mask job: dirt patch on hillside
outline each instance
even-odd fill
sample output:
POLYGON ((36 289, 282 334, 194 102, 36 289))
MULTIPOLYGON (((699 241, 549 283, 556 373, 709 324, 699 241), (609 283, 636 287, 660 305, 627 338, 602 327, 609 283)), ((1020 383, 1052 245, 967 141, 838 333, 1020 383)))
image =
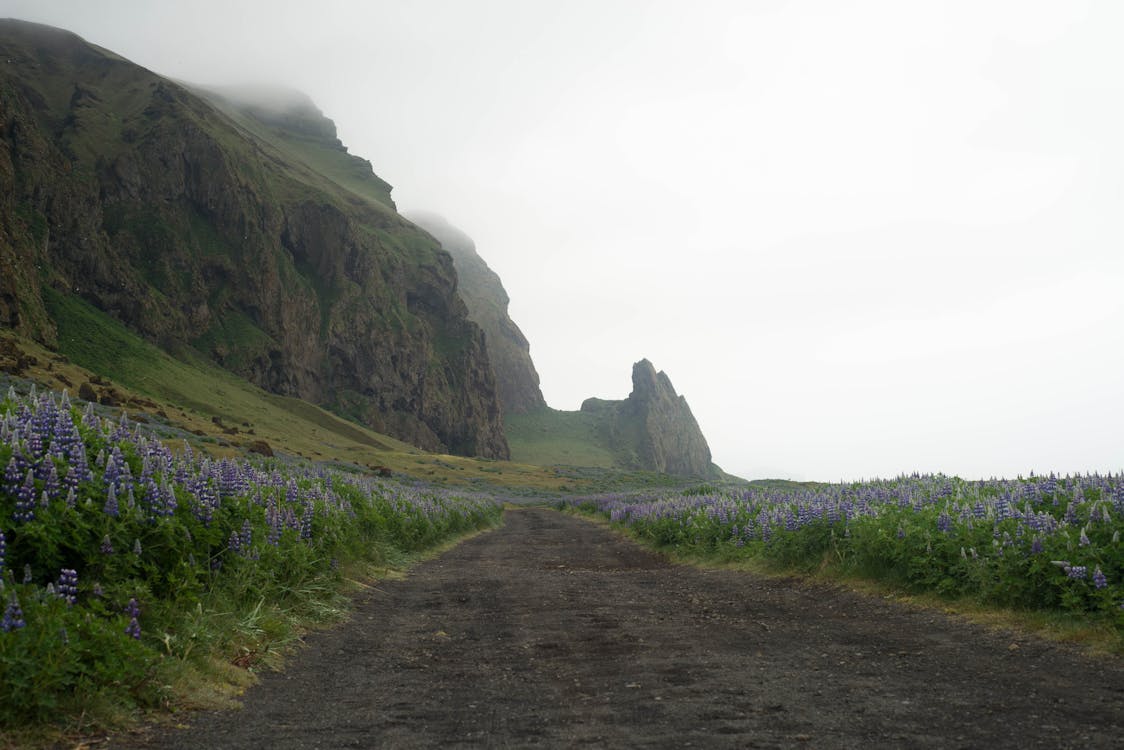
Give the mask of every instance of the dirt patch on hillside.
POLYGON ((112 738, 111 747, 189 748, 502 747, 771 747, 1118 748, 1124 727, 1124 663, 1117 659, 1092 659, 1054 643, 985 630, 944 616, 829 587, 675 566, 589 522, 541 509, 508 511, 506 524, 414 569, 405 580, 382 583, 364 598, 348 624, 314 636, 283 673, 268 675, 246 695, 243 711, 201 713, 178 717, 188 729, 159 728, 112 738))

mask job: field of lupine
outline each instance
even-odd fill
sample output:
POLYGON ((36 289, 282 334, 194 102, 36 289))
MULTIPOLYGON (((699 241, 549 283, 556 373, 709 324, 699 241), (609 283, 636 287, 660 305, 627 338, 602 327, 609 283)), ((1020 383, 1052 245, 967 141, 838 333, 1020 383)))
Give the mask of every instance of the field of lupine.
POLYGON ((294 621, 315 620, 316 608, 338 599, 342 565, 398 557, 498 521, 502 509, 493 499, 408 486, 341 471, 268 459, 255 461, 208 458, 184 444, 174 450, 125 416, 107 419, 71 404, 65 394, 18 395, 10 390, 0 405, 0 727, 62 720, 97 706, 151 706, 167 700, 167 665, 216 656, 228 658, 241 645, 246 653, 291 636, 294 621))
POLYGON ((656 546, 711 559, 726 560, 755 557, 780 568, 809 571, 824 568, 891 582, 913 591, 972 597, 986 603, 1024 609, 1086 613, 1124 630, 1124 474, 1057 477, 1053 475, 1005 480, 969 481, 935 474, 797 489, 767 489, 675 496, 603 496, 569 501, 583 511, 600 514, 656 546))

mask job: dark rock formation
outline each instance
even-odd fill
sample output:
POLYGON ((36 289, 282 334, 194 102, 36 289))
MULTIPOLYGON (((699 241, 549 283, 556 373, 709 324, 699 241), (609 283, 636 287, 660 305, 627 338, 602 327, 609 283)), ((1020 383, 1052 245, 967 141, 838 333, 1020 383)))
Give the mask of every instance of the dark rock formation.
POLYGON ((667 375, 661 371, 657 373, 652 364, 645 359, 634 364, 632 376, 633 388, 627 400, 617 401, 590 398, 583 402, 580 411, 600 416, 607 428, 609 447, 626 463, 642 469, 686 476, 715 477, 721 472, 711 461, 710 449, 684 397, 677 395, 667 375))
POLYGON ((498 458, 509 456, 493 374, 483 335, 457 294, 453 261, 431 237, 397 215, 386 184, 371 172, 369 163, 346 153, 330 122, 309 102, 278 106, 199 93, 160 77, 64 31, 17 21, 0 19, 0 325, 54 346, 62 335, 51 316, 46 291, 79 296, 172 353, 191 347, 269 391, 309 400, 429 450, 498 458))
POLYGON ((467 306, 470 318, 484 330, 490 358, 495 372, 500 401, 506 414, 519 414, 544 407, 545 403, 539 384, 539 377, 530 355, 528 341, 508 314, 509 298, 499 277, 476 252, 475 244, 469 236, 436 214, 411 212, 406 217, 433 235, 452 256, 459 280, 457 290, 467 306))

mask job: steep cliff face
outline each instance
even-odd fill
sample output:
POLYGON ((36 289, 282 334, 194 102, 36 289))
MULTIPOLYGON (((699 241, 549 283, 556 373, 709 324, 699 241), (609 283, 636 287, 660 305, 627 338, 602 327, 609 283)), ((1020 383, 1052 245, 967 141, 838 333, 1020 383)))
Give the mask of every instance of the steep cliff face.
POLYGON ((581 411, 600 418, 611 449, 626 462, 634 462, 637 468, 684 476, 716 476, 720 471, 712 462, 709 447, 684 397, 677 395, 667 375, 663 371, 657 372, 648 360, 644 359, 634 365, 632 375, 633 389, 628 398, 619 402, 592 398, 582 404, 581 411))
POLYGON ((458 295, 452 259, 431 238, 395 213, 389 186, 370 171, 370 164, 347 153, 336 137, 334 125, 308 102, 293 106, 240 101, 225 93, 193 92, 60 30, 8 20, 0 22, 0 239, 0 325, 55 346, 68 332, 56 328, 43 287, 82 297, 171 352, 190 347, 268 390, 318 403, 429 450, 502 458, 509 456, 494 379, 483 335, 458 295))
POLYGON ((539 377, 530 355, 528 341, 508 314, 509 298, 499 277, 476 252, 475 244, 469 236, 435 213, 411 212, 405 216, 435 237, 452 257, 459 278, 458 292, 467 306, 470 318, 484 330, 490 358, 495 372, 500 401, 506 414, 518 414, 544 407, 545 403, 539 384, 539 377))

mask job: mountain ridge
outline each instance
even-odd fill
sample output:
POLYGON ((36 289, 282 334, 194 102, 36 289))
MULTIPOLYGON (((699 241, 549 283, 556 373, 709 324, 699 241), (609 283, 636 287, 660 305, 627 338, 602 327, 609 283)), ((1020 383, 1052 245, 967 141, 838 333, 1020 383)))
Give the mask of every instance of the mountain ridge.
POLYGON ((633 365, 632 376, 633 387, 628 397, 618 400, 588 397, 577 411, 564 411, 545 407, 522 414, 505 415, 505 423, 514 460, 535 464, 586 465, 626 471, 637 470, 704 479, 731 479, 712 460, 708 444, 684 397, 676 393, 667 374, 656 370, 649 360, 643 359, 633 365))
POLYGON ((270 392, 305 399, 429 450, 497 458, 509 456, 494 379, 482 333, 458 297, 452 259, 431 238, 395 213, 386 182, 362 179, 362 164, 316 132, 277 136, 278 122, 257 122, 249 109, 238 122, 235 103, 219 108, 210 99, 88 43, 70 32, 8 19, 0 25, 0 185, 0 325, 54 346, 63 334, 52 321, 41 289, 79 296, 167 350, 190 346, 270 392))
POLYGON ((478 253, 473 239, 435 212, 409 211, 403 215, 434 236, 452 257, 458 276, 458 293, 465 302, 471 319, 484 330, 491 360, 496 376, 499 397, 505 413, 518 414, 544 407, 546 403, 541 391, 539 377, 530 354, 530 344, 518 326, 510 317, 508 310, 510 300, 500 278, 478 253))

